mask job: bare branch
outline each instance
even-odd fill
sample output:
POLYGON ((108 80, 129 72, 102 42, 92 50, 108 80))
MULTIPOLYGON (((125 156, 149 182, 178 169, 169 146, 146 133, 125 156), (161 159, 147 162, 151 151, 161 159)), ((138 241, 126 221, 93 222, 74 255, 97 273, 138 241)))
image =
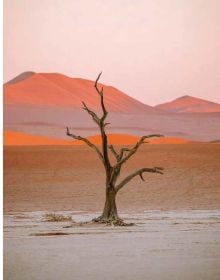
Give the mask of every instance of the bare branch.
POLYGON ((83 106, 84 106, 83 109, 87 111, 89 115, 91 115, 94 121, 99 125, 100 123, 100 119, 96 114, 96 113, 89 109, 85 103, 86 102, 82 102, 83 106))
POLYGON ((130 152, 131 150, 131 148, 121 148, 119 156, 120 160, 122 159, 125 153, 126 152, 130 152))
POLYGON ((102 154, 96 145, 95 145, 87 139, 83 137, 75 135, 69 132, 69 128, 67 126, 66 128, 66 135, 71 137, 76 140, 79 140, 84 142, 90 147, 94 149, 97 153, 99 157, 102 161, 103 163, 103 156, 102 154))
POLYGON ((119 155, 116 151, 113 145, 109 145, 109 148, 112 153, 115 157, 118 162, 120 159, 119 155))
POLYGON ((103 122, 107 116, 108 113, 106 109, 104 104, 103 91, 103 86, 101 90, 98 88, 98 82, 100 77, 102 73, 102 71, 98 76, 95 82, 95 85, 94 86, 96 90, 100 96, 101 100, 101 105, 103 113, 103 115, 101 119, 103 122))
POLYGON ((102 149, 103 159, 107 173, 110 173, 111 167, 108 154, 108 141, 107 136, 105 132, 105 126, 109 123, 104 123, 105 118, 106 118, 108 113, 105 107, 104 103, 103 90, 103 86, 101 90, 98 87, 98 82, 102 72, 98 75, 98 76, 95 82, 95 84, 94 86, 96 90, 100 97, 100 101, 103 113, 102 118, 101 116, 99 126, 100 130, 102 139, 102 149))
POLYGON ((94 85, 100 95, 100 92, 97 85, 101 75, 102 75, 102 72, 100 72, 95 82, 95 85, 94 85))
POLYGON ((149 143, 145 141, 145 139, 155 137, 163 137, 163 135, 157 134, 154 134, 150 135, 142 136, 140 139, 133 148, 129 149, 130 148, 122 148, 120 152, 120 161, 116 164, 121 165, 127 161, 132 155, 134 155, 140 146, 145 143, 149 143), (129 152, 125 157, 124 156, 125 152, 129 152))
POLYGON ((163 174, 162 170, 164 169, 161 167, 155 167, 153 168, 142 168, 138 170, 137 170, 126 177, 122 182, 117 185, 115 189, 116 189, 116 193, 117 192, 125 185, 131 180, 135 177, 139 175, 144 182, 143 173, 147 172, 154 173, 156 173, 163 174))
POLYGON ((105 127, 111 123, 104 123, 103 126, 105 127))

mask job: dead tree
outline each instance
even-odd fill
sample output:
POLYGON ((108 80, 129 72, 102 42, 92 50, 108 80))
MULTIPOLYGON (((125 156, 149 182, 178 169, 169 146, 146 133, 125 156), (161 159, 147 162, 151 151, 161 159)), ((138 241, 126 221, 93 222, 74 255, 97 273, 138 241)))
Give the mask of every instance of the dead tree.
POLYGON ((137 170, 132 173, 119 182, 118 181, 122 166, 134 155, 142 144, 147 143, 145 140, 149 138, 156 137, 161 137, 162 135, 158 134, 154 134, 141 137, 139 141, 133 147, 129 148, 121 148, 119 152, 115 149, 113 145, 108 145, 108 138, 105 131, 106 126, 109 124, 106 120, 108 113, 105 106, 104 101, 103 87, 100 89, 98 86, 98 82, 100 77, 102 73, 100 73, 97 78, 94 85, 96 91, 100 98, 100 103, 102 111, 102 117, 98 116, 95 112, 88 108, 88 107, 83 101, 83 109, 90 115, 93 120, 98 126, 100 130, 102 142, 101 149, 86 138, 70 133, 68 126, 67 129, 66 134, 74 139, 82 141, 86 143, 90 147, 95 150, 105 169, 106 179, 105 188, 106 194, 106 198, 104 208, 101 216, 93 220, 108 223, 120 223, 122 220, 119 218, 116 205, 116 196, 119 191, 120 190, 135 177, 138 176, 144 181, 143 173, 147 172, 163 174, 162 169, 164 168, 160 167, 147 168, 145 167, 137 170), (115 163, 111 164, 109 156, 109 151, 112 153, 115 159, 115 163))

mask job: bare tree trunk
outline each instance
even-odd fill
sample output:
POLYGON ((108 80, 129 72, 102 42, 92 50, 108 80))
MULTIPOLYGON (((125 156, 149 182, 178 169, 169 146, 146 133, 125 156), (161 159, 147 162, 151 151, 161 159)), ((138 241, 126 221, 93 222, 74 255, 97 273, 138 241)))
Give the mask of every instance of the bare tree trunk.
POLYGON ((109 221, 113 221, 119 219, 117 211, 116 202, 116 192, 114 188, 110 188, 106 187, 106 199, 103 211, 101 218, 104 220, 109 221))

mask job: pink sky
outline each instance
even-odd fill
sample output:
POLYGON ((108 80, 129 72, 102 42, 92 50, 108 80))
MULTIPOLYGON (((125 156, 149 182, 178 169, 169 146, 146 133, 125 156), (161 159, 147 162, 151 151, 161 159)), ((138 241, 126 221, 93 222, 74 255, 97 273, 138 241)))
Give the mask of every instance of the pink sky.
POLYGON ((86 78, 94 80, 99 72, 103 71, 102 82, 114 86, 141 101, 147 104, 152 105, 168 101, 186 94, 220 102, 220 10, 220 0, 142 0, 138 1, 130 0, 77 0, 4 0, 4 82, 25 71, 46 72, 59 72, 70 76, 86 78))

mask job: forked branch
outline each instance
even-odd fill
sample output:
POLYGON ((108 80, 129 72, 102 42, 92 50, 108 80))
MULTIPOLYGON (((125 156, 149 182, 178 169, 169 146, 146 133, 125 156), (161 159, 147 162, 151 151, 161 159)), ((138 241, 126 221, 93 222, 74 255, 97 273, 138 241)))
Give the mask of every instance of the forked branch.
POLYGON ((117 164, 117 165, 121 165, 125 163, 131 156, 135 154, 140 146, 145 143, 149 143, 144 140, 149 138, 156 137, 163 137, 163 135, 159 134, 153 134, 151 135, 142 136, 140 139, 133 148, 123 148, 121 149, 119 157, 120 159, 117 164), (126 156, 125 153, 128 152, 128 153, 126 156))
POLYGON ((72 137, 73 139, 82 141, 88 145, 90 147, 94 149, 97 153, 102 162, 103 162, 103 156, 101 152, 96 145, 95 145, 87 139, 83 137, 75 135, 75 134, 70 133, 69 129, 70 128, 66 127, 66 135, 72 137))
POLYGON ((113 145, 109 145, 109 148, 112 153, 118 162, 120 160, 120 156, 116 151, 113 145))
POLYGON ((141 176, 139 177, 144 181, 143 173, 148 172, 152 173, 156 173, 163 174, 162 170, 164 169, 161 167, 155 167, 153 168, 142 168, 138 170, 137 170, 129 175, 124 179, 123 180, 123 181, 118 184, 115 189, 116 189, 116 193, 117 192, 125 185, 135 177, 137 176, 141 176))
POLYGON ((102 153, 98 148, 98 147, 92 143, 87 139, 70 133, 68 127, 67 128, 67 135, 77 140, 84 141, 87 145, 91 147, 97 152, 105 167, 110 170, 111 167, 108 155, 108 149, 107 144, 108 146, 107 140, 107 136, 105 132, 105 127, 110 123, 105 123, 105 117, 106 119, 108 113, 105 107, 104 102, 103 92, 103 88, 102 86, 101 91, 98 86, 98 82, 102 72, 98 75, 94 85, 97 92, 99 94, 101 107, 103 113, 101 117, 100 117, 93 111, 87 106, 85 102, 82 102, 83 105, 83 109, 91 116, 94 121, 98 126, 100 130, 102 139, 102 153))

